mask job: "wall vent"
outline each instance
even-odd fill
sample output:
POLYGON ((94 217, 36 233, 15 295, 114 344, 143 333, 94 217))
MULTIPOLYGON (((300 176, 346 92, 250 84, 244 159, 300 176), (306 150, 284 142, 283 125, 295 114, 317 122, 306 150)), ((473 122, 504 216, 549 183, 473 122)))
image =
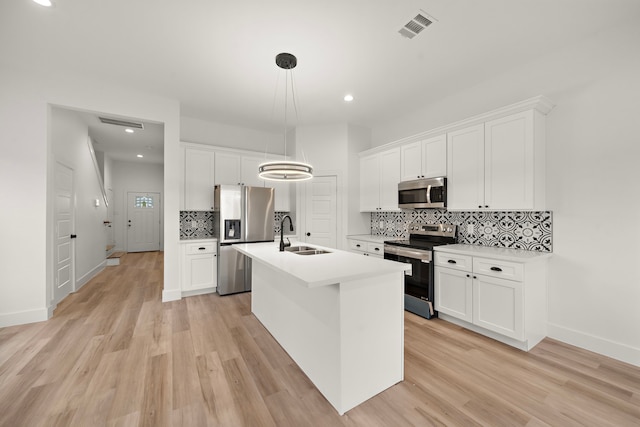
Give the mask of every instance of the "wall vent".
POLYGON ((434 18, 425 13, 424 11, 420 10, 420 12, 407 23, 398 31, 403 37, 411 39, 413 38, 434 22, 438 22, 434 18))
POLYGON ((144 129, 144 127, 143 123, 137 122, 128 121, 124 120, 108 118, 103 117, 99 117, 99 119, 102 123, 126 127, 130 128, 143 129, 144 129))

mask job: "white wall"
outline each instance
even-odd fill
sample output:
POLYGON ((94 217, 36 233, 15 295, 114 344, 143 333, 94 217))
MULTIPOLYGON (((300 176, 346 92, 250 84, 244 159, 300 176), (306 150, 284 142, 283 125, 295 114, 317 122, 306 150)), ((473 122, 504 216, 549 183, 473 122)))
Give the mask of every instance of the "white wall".
MULTIPOLYGON (((114 224, 115 230, 116 250, 123 251, 127 251, 127 237, 126 233, 127 211, 127 192, 156 192, 160 193, 162 203, 164 203, 164 192, 163 165, 146 163, 142 163, 119 161, 112 161, 113 170, 114 210, 114 224)), ((163 215, 161 215, 161 225, 163 221, 163 215)), ((163 241, 161 231, 161 242, 163 241)))
POLYGON ((74 240, 75 252, 75 289, 77 290, 102 269, 105 264, 107 237, 107 230, 103 222, 107 217, 106 207, 104 203, 100 184, 89 148, 88 141, 88 128, 76 112, 59 108, 51 108, 51 133, 52 151, 54 160, 72 169, 74 174, 75 216, 75 226, 72 232, 79 236, 74 240), (95 199, 100 200, 100 206, 95 206, 95 199))
POLYGON ((52 237, 53 233, 51 185, 52 158, 49 128, 51 121, 50 104, 123 116, 164 123, 165 157, 165 217, 164 233, 165 237, 164 300, 180 298, 177 263, 179 234, 179 160, 180 156, 179 137, 179 105, 178 101, 143 93, 80 75, 56 75, 47 70, 30 70, 15 69, 4 64, 0 70, 0 194, 4 205, 12 209, 0 209, 0 224, 3 237, 0 241, 0 270, 2 274, 0 290, 0 326, 45 320, 52 310, 48 305, 52 284, 52 237), (30 224, 26 227, 15 226, 22 223, 30 224))
POLYGON ((181 141, 205 144, 240 149, 279 154, 284 153, 284 136, 280 133, 273 133, 235 126, 199 119, 184 116, 179 119, 181 124, 180 135, 181 141))
MULTIPOLYGON (((359 212, 359 179, 357 175, 359 168, 359 158, 356 153, 364 150, 370 146, 370 134, 367 129, 345 124, 332 125, 302 126, 296 128, 296 160, 309 162, 314 167, 314 175, 333 174, 338 175, 338 209, 339 215, 337 243, 338 248, 347 248, 346 235, 368 233, 370 224, 370 214, 359 212)), ((299 224, 304 225, 304 199, 298 190, 298 200, 299 224)), ((298 189, 304 183, 297 183, 298 189)))
POLYGON ((638 132, 635 122, 640 115, 640 59, 637 48, 640 38, 640 28, 634 24, 599 34, 572 47, 533 61, 528 66, 513 70, 475 87, 470 88, 411 116, 373 128, 374 145, 379 145, 540 94, 550 97, 557 105, 547 116, 547 208, 553 211, 553 242, 554 252, 549 271, 549 336, 635 364, 640 366, 640 285, 640 272, 636 265, 640 257, 640 247, 637 243, 640 236, 640 193, 636 187, 640 180, 638 132))

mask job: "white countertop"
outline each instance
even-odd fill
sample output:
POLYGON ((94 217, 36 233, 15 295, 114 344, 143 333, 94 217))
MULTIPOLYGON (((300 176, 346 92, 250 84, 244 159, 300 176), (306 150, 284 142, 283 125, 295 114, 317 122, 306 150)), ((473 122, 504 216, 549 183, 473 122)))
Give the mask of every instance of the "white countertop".
POLYGON ((353 253, 331 248, 327 248, 313 244, 309 245, 302 242, 292 242, 292 246, 303 245, 326 250, 332 253, 312 255, 299 255, 288 251, 279 252, 279 242, 269 243, 236 244, 232 245, 235 249, 252 258, 252 260, 266 264, 300 281, 302 285, 309 287, 316 287, 323 286, 396 272, 410 271, 412 265, 371 257, 367 257, 353 253))
POLYGON ((552 253, 505 248, 462 244, 435 246, 434 248, 435 252, 441 252, 458 254, 479 257, 484 257, 522 263, 537 261, 546 259, 551 257, 552 253))
POLYGON ((383 243, 384 241, 393 240, 397 240, 401 238, 397 237, 394 237, 379 235, 363 234, 365 235, 350 235, 346 236, 348 240, 349 239, 352 239, 365 241, 375 243, 383 243))

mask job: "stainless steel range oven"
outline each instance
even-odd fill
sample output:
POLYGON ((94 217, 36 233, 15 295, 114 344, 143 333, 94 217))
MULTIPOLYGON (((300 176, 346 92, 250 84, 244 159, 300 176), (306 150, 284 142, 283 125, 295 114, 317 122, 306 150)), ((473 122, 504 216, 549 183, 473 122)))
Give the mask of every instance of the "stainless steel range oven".
POLYGON ((437 312, 433 309, 434 292, 433 246, 457 243, 456 226, 451 224, 431 224, 411 223, 409 227, 410 236, 408 240, 393 240, 384 242, 384 258, 413 265, 411 273, 405 275, 405 310, 409 311, 428 319, 437 317, 437 312))

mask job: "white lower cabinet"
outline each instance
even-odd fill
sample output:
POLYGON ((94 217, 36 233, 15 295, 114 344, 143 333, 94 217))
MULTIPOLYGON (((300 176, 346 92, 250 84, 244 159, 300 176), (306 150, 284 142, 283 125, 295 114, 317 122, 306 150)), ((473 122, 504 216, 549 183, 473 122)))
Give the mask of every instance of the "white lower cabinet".
POLYGON ((215 240, 201 240, 196 242, 182 242, 181 247, 181 260, 180 264, 181 276, 181 286, 182 296, 187 296, 215 292, 217 284, 217 244, 215 240))
POLYGON ((524 315, 523 308, 523 283, 515 281, 495 278, 478 274, 473 277, 473 315, 472 323, 487 329, 515 339, 520 341, 524 339, 523 319, 524 315))
POLYGON ((546 300, 546 256, 541 255, 538 259, 525 251, 512 251, 522 256, 522 262, 517 262, 485 257, 496 248, 483 248, 481 256, 466 255, 436 251, 435 256, 435 308, 441 313, 444 320, 451 320, 473 330, 524 350, 529 350, 546 336, 547 309, 546 300))
POLYGON ((384 243, 380 242, 374 242, 361 239, 356 239, 348 238, 349 246, 349 251, 367 256, 372 256, 378 258, 384 258, 384 243))
POLYGON ((448 268, 435 268, 435 308, 439 311, 469 322, 473 321, 472 295, 473 295, 471 274, 466 272, 448 268))

